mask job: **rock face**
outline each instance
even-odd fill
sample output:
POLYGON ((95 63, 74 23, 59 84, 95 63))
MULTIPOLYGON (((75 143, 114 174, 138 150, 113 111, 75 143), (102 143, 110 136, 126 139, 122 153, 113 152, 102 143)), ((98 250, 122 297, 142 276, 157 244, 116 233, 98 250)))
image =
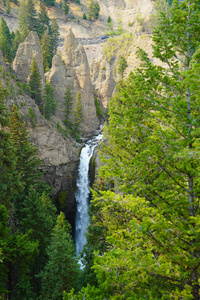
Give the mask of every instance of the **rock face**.
POLYGON ((12 107, 15 102, 18 106, 24 122, 26 122, 26 126, 30 133, 30 137, 31 143, 35 145, 38 150, 37 154, 42 160, 40 168, 44 173, 44 180, 53 188, 52 196, 55 197, 59 208, 61 208, 66 214, 67 219, 73 225, 75 219, 76 207, 76 203, 74 194, 78 169, 80 145, 76 144, 73 140, 63 137, 56 127, 54 126, 43 117, 33 99, 27 96, 19 95, 17 99, 8 100, 6 104, 12 107), (35 118, 34 117, 35 126, 33 126, 28 116, 31 109, 34 114, 35 118))
POLYGON ((6 64, 4 60, 2 51, 0 49, 0 66, 2 66, 5 71, 6 69, 6 64))
POLYGON ((91 77, 94 89, 97 90, 102 103, 105 108, 108 106, 109 99, 111 98, 115 89, 115 83, 113 77, 112 69, 111 66, 103 56, 99 56, 98 58, 94 59, 91 63, 90 67, 91 77))
POLYGON ((16 55, 15 59, 13 63, 13 68, 16 73, 16 78, 25 83, 26 83, 29 77, 30 73, 30 68, 32 61, 33 57, 35 57, 42 79, 42 86, 44 87, 45 82, 43 66, 43 58, 40 43, 39 38, 36 32, 32 31, 31 31, 28 36, 23 43, 20 44, 18 49, 16 55))
MULTIPOLYGON (((64 94, 68 85, 72 90, 74 100, 73 105, 74 106, 77 98, 77 94, 80 90, 83 109, 83 121, 81 124, 81 133, 84 135, 89 135, 93 134, 100 124, 96 115, 96 111, 92 85, 91 81, 89 65, 87 59, 83 46, 78 42, 73 33, 70 29, 65 37, 62 60, 58 54, 53 58, 52 67, 50 71, 45 74, 46 77, 51 83, 54 88, 54 95, 56 100, 58 104, 58 108, 57 112, 56 117, 63 121, 64 117, 64 108, 63 104, 64 100, 64 94)), ((72 111, 71 120, 73 121, 74 117, 72 111)))

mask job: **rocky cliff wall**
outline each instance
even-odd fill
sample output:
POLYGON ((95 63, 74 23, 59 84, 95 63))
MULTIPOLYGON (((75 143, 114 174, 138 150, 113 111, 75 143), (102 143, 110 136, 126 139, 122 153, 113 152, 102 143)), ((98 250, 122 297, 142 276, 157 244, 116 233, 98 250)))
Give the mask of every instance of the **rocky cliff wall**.
MULTIPOLYGON (((83 121, 81 124, 81 133, 86 136, 94 134, 98 127, 99 123, 96 113, 95 103, 92 84, 90 74, 90 70, 87 58, 83 47, 78 41, 75 37, 71 29, 66 33, 62 54, 62 60, 58 54, 53 58, 52 67, 50 71, 45 74, 47 80, 49 80, 54 88, 54 95, 59 107, 56 116, 59 120, 64 120, 64 94, 68 85, 72 89, 73 99, 73 106, 74 108, 77 97, 77 94, 80 90, 83 109, 83 121)), ((74 119, 73 108, 71 118, 73 122, 74 119)))

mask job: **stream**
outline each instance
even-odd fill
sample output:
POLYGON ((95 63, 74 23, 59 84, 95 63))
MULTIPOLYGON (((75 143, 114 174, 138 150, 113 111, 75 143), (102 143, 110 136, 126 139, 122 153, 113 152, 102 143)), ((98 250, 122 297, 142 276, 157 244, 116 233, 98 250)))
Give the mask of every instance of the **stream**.
POLYGON ((77 208, 76 212, 75 227, 75 233, 76 253, 77 255, 82 251, 83 247, 86 243, 86 233, 87 227, 89 223, 89 218, 88 211, 89 205, 90 187, 89 172, 89 168, 90 160, 93 154, 95 148, 99 143, 102 139, 102 134, 98 134, 97 136, 88 141, 82 149, 80 155, 80 159, 78 172, 78 176, 76 186, 76 190, 75 195, 77 208))

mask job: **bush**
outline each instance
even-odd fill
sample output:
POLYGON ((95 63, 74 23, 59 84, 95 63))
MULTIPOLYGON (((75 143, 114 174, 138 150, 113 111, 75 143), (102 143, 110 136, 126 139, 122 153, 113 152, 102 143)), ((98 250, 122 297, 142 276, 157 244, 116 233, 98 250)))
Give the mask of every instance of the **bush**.
POLYGON ((87 18, 85 12, 83 14, 83 19, 86 20, 87 20, 87 18))

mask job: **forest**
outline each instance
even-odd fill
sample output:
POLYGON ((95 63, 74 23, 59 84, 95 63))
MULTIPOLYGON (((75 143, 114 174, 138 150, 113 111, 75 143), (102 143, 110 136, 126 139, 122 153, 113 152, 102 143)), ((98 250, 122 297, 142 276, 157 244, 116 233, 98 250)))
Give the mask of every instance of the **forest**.
POLYGON ((200 182, 200 45, 200 0, 173 0, 169 14, 161 13, 159 21, 152 35, 153 56, 161 63, 154 64, 143 49, 138 48, 137 54, 141 61, 140 67, 133 69, 127 78, 122 77, 117 86, 115 94, 109 103, 109 118, 103 130, 104 139, 99 152, 102 164, 98 172, 98 176, 92 188, 92 198, 89 210, 90 222, 87 233, 87 242, 81 255, 84 268, 80 268, 75 252, 70 226, 62 212, 58 213, 51 197, 51 188, 42 179, 42 174, 39 167, 41 162, 37 157, 37 148, 29 141, 29 134, 15 104, 10 112, 5 103, 7 91, 3 84, 0 89, 0 299, 27 300, 35 299, 70 300, 86 299, 90 300, 119 299, 179 300, 200 299, 200 211, 199 204, 200 182))

